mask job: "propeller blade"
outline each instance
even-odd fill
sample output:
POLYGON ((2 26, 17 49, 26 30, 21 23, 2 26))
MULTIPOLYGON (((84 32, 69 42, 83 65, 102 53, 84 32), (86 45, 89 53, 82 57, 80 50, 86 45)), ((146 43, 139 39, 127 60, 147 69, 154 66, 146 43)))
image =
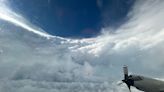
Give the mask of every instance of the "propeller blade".
POLYGON ((124 76, 124 80, 127 80, 128 78, 128 68, 125 64, 123 68, 124 76))
POLYGON ((124 80, 122 80, 124 84, 125 82, 127 86, 130 92, 131 92, 131 87, 130 89, 131 85, 131 81, 133 81, 129 79, 128 70, 128 68, 125 64, 123 68, 124 76, 124 80))
POLYGON ((122 82, 116 84, 119 86, 123 84, 123 82, 122 82))
POLYGON ((131 92, 130 84, 129 86, 128 84, 128 88, 130 92, 131 92))

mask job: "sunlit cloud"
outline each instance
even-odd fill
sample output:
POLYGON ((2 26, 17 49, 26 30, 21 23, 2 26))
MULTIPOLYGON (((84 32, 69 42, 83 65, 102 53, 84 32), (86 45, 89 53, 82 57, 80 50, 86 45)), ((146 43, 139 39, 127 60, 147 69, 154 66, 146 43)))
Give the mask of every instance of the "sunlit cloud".
MULTIPOLYGON (((91 92, 127 92, 128 90, 125 84, 118 86, 117 84, 122 78, 122 65, 128 65, 130 73, 135 73, 156 78, 163 79, 164 75, 161 71, 164 65, 164 51, 163 53, 164 45, 164 20, 162 20, 164 13, 164 2, 161 0, 148 0, 144 1, 142 0, 138 0, 135 4, 132 9, 127 16, 129 19, 128 21, 112 33, 110 33, 111 28, 104 28, 102 34, 94 38, 82 39, 69 39, 60 37, 52 36, 41 31, 36 29, 33 25, 24 18, 18 14, 12 11, 9 7, 5 6, 6 8, 0 6, 0 18, 11 23, 16 24, 15 29, 24 28, 21 32, 32 32, 42 36, 40 39, 38 36, 28 34, 24 34, 24 36, 17 34, 17 31, 11 31, 10 26, 6 28, 0 28, 5 31, 0 31, 0 71, 0 81, 0 90, 3 92, 27 92, 31 91, 38 92, 36 91, 43 92, 47 91, 50 92, 91 92), (51 39, 42 39, 43 36, 49 37, 51 39), (20 22, 19 19, 23 19, 20 22), (1 11, 7 9, 6 11, 1 11)), ((133 92, 141 92, 133 88, 132 88, 133 92)))
POLYGON ((21 16, 21 15, 14 12, 9 8, 9 4, 7 7, 8 1, 9 0, 1 0, 0 3, 1 7, 0 8, 0 19, 10 22, 27 30, 40 35, 48 38, 52 37, 54 37, 46 33, 40 28, 33 25, 31 25, 31 23, 21 16))

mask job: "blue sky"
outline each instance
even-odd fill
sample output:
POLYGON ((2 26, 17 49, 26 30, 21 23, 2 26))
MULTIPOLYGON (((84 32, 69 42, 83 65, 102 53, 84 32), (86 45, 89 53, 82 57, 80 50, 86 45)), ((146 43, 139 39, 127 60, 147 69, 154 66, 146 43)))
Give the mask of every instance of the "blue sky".
MULTIPOLYGON (((0 0, 0 70, 0 88, 1 92, 55 92, 78 92, 94 92, 99 90, 101 92, 128 92, 126 85, 117 86, 117 83, 123 78, 122 67, 124 65, 129 65, 129 73, 137 74, 147 76, 154 78, 164 79, 164 73, 160 71, 164 69, 164 51, 163 53, 164 45, 164 22, 163 18, 164 14, 164 1, 160 0, 136 0, 135 5, 128 4, 132 6, 132 10, 126 9, 125 7, 126 12, 122 13, 117 11, 124 8, 119 8, 121 4, 115 8, 109 8, 116 6, 115 4, 108 5, 110 1, 106 2, 107 6, 103 8, 102 2, 99 1, 100 13, 109 16, 101 17, 96 23, 101 24, 100 29, 104 26, 109 27, 109 28, 105 28, 103 34, 93 38, 83 39, 71 39, 54 36, 44 33, 40 27, 46 31, 53 32, 54 35, 61 35, 62 31, 65 37, 86 37, 86 34, 81 34, 80 30, 73 31, 62 25, 57 21, 58 19, 57 15, 51 16, 52 10, 58 11, 58 8, 52 8, 49 6, 52 2, 43 1, 41 5, 41 0, 26 1, 24 0, 0 0), (110 28, 115 28, 114 34, 109 34, 110 28), (68 34, 59 28, 67 29, 68 34), (118 13, 110 13, 112 10, 118 13), (128 11, 128 18, 126 16, 128 11), (120 15, 117 17, 113 15, 120 15), (95 82, 101 83, 99 85, 95 82), (13 1, 11 5, 9 3, 13 1), (50 7, 50 11, 47 7, 50 7)), ((132 92, 141 92, 134 89, 132 92)), ((82 20, 82 16, 76 20, 82 20)), ((56 5, 63 5, 54 2, 56 5)), ((88 36, 95 36, 94 34, 88 36)), ((63 7, 68 5, 64 4, 63 7)), ((65 21, 62 17, 61 20, 65 21)), ((96 31, 97 34, 100 31, 96 31)), ((63 13, 60 14, 63 16, 63 13)), ((81 27, 76 26, 77 28, 81 27)), ((80 25, 79 21, 77 21, 80 25)))
POLYGON ((82 38, 87 37, 92 37, 98 35, 103 27, 107 27, 108 26, 112 28, 117 28, 121 25, 127 20, 126 16, 128 12, 129 12, 135 1, 133 0, 12 0, 12 5, 15 9, 16 10, 24 16, 34 24, 40 27, 50 34, 65 37, 78 37, 82 38))

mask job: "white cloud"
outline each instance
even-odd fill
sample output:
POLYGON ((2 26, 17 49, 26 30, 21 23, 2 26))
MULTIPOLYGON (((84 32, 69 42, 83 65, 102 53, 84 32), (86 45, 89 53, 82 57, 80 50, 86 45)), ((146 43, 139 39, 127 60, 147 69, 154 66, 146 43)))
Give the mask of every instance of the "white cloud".
POLYGON ((40 35, 44 37, 50 38, 54 36, 52 36, 46 33, 40 28, 33 25, 19 14, 18 14, 11 10, 10 6, 9 8, 9 4, 8 0, 0 0, 0 19, 10 22, 27 30, 40 35), (41 31, 38 31, 39 30, 41 31))
MULTIPOLYGON (((51 39, 47 39, 42 37, 25 30, 31 30, 31 27, 32 26, 28 26, 30 29, 26 28, 25 29, 23 25, 15 26, 7 22, 1 20, 0 23, 2 24, 0 30, 0 88, 1 92, 47 92, 45 91, 52 92, 104 92, 127 92, 127 88, 124 84, 120 87, 116 85, 117 81, 121 80, 122 76, 122 65, 128 65, 131 72, 142 74, 147 76, 163 78, 164 74, 160 71, 163 70, 164 62, 164 51, 163 53, 164 45, 164 20, 162 19, 164 15, 164 2, 161 0, 141 0, 137 0, 137 1, 128 16, 129 20, 119 28, 112 34, 109 32, 110 28, 104 28, 104 34, 101 35, 95 38, 85 39, 80 40, 76 39, 70 39, 58 37, 54 37, 51 39), (23 27, 24 29, 20 28, 23 27)), ((20 21, 21 25, 22 23, 27 26, 26 21, 20 21)), ((132 88, 133 92, 140 92, 133 88, 132 88)), ((0 13, 2 8, 0 6, 0 13)), ((35 29, 38 34, 39 31, 35 29)), ((12 16, 7 16, 12 18, 12 16)))

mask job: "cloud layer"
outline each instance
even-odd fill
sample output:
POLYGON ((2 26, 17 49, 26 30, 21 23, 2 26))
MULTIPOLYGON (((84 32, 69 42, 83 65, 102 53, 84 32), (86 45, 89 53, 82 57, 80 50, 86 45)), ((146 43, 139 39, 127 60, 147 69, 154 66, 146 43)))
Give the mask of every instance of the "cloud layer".
MULTIPOLYGON (((5 92, 70 92, 127 92, 127 89, 125 85, 120 86, 120 87, 116 85, 118 81, 122 78, 122 65, 128 65, 130 69, 130 72, 153 77, 163 78, 164 73, 162 73, 164 62, 163 52, 164 46, 164 26, 163 28, 164 22, 162 19, 164 15, 164 2, 161 0, 144 0, 138 0, 133 7, 132 11, 126 16, 130 19, 113 33, 110 34, 111 28, 105 28, 102 30, 102 34, 95 38, 85 39, 70 39, 57 37, 53 36, 52 38, 48 39, 40 35, 36 32, 33 33, 26 30, 30 30, 23 26, 18 24, 12 25, 16 23, 2 18, 1 17, 0 25, 1 23, 0 30, 0 92, 5 92)), ((139 92, 133 87, 134 92, 139 92)), ((21 21, 21 23, 27 24, 21 21)), ((37 30, 35 31, 42 32, 37 30)), ((2 9, 0 6, 0 10, 2 9)))

